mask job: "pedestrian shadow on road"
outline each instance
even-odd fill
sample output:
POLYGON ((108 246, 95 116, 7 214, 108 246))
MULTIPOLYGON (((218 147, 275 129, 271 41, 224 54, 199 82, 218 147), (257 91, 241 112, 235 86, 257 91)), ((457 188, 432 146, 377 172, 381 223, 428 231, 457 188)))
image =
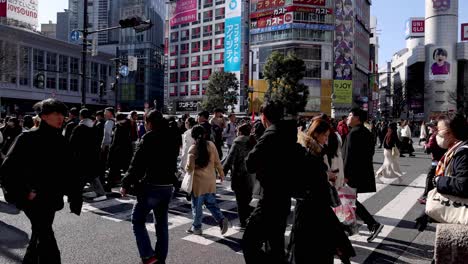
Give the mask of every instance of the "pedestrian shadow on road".
POLYGON ((13 205, 6 203, 2 201, 0 201, 0 213, 4 213, 14 215, 16 215, 20 213, 20 210, 19 210, 13 205))
POLYGON ((21 249, 26 247, 28 243, 29 238, 27 233, 13 226, 7 224, 1 221, 0 222, 0 255, 17 263, 21 263, 23 258, 11 250, 14 249, 21 249))

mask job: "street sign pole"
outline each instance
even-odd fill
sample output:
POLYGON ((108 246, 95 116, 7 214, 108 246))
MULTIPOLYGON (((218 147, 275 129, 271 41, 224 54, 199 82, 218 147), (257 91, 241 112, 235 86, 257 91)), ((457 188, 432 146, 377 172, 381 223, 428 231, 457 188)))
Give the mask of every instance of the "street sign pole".
POLYGON ((82 47, 82 59, 81 63, 82 69, 82 97, 81 104, 83 108, 86 107, 86 90, 87 86, 86 84, 87 80, 86 76, 87 58, 87 48, 88 42, 87 44, 88 38, 87 40, 88 34, 88 0, 83 0, 84 4, 83 29, 82 34, 83 32, 82 47))

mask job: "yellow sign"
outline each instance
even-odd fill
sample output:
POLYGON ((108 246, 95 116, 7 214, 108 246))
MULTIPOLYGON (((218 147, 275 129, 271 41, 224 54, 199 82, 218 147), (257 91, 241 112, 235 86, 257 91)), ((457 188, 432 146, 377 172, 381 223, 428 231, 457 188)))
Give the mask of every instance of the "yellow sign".
POLYGON ((352 81, 350 80, 334 80, 334 91, 333 89, 334 97, 334 103, 337 104, 351 104, 352 102, 352 81))

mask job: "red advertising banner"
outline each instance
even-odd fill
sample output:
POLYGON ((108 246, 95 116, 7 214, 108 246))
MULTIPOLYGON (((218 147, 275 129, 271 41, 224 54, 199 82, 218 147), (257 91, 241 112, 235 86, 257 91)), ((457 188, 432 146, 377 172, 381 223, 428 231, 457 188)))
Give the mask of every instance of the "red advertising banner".
POLYGON ((281 7, 285 5, 285 0, 258 0, 257 5, 257 10, 261 10, 273 8, 277 7, 281 7))
POLYGON ((0 0, 0 17, 6 17, 7 15, 7 0, 0 0))
POLYGON ((197 16, 197 0, 178 0, 175 5, 172 5, 172 13, 171 11, 172 16, 170 20, 170 25, 171 27, 179 25, 197 21, 198 17, 197 16))
POLYGON ((296 4, 312 5, 319 6, 324 6, 326 5, 326 1, 324 0, 293 0, 293 3, 296 4))
POLYGON ((256 21, 253 21, 251 24, 252 28, 262 28, 291 23, 293 22, 293 14, 294 13, 290 12, 283 15, 272 17, 264 17, 260 18, 256 21))
POLYGON ((411 33, 424 33, 425 31, 425 21, 423 20, 412 20, 411 22, 412 24, 411 29, 411 33))
POLYGON ((279 9, 270 10, 259 12, 252 13, 250 16, 251 19, 270 16, 275 16, 283 14, 294 11, 299 12, 304 12, 318 14, 323 14, 327 15, 329 14, 333 14, 333 9, 329 8, 310 7, 298 6, 286 6, 288 7, 277 8, 279 9))

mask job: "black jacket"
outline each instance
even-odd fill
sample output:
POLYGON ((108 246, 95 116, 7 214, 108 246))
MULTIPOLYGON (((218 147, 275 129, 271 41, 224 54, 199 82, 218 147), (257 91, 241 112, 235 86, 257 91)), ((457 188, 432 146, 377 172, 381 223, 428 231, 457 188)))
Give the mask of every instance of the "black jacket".
POLYGON ((96 130, 97 139, 96 139, 99 144, 101 144, 103 140, 104 134, 105 119, 100 121, 96 121, 95 126, 94 126, 96 130))
POLYGON ((344 167, 344 175, 347 180, 348 178, 348 185, 354 188, 357 188, 357 192, 360 193, 375 192, 376 190, 374 169, 373 166, 373 156, 375 151, 373 138, 371 132, 361 124, 361 125, 352 128, 347 137, 343 147, 344 167))
POLYGON ((82 201, 81 194, 81 187, 79 179, 75 169, 68 165, 77 166, 74 161, 65 138, 61 134, 62 130, 53 128, 45 122, 41 122, 40 127, 23 133, 18 137, 16 141, 12 146, 0 169, 0 172, 2 185, 8 193, 9 202, 14 203, 17 207, 21 209, 32 203, 26 199, 28 195, 33 189, 37 194, 33 205, 40 206, 53 210, 59 210, 64 207, 63 196, 67 195, 71 203, 71 207, 81 206, 82 201))
POLYGON ((231 169, 231 187, 235 192, 239 192, 248 193, 252 194, 253 190, 254 180, 254 176, 247 171, 245 159, 253 147, 250 142, 250 138, 247 136, 239 136, 234 140, 228 155, 224 161, 223 164, 225 174, 231 169))
POLYGON ((442 194, 454 195, 459 197, 468 198, 468 147, 464 147, 459 149, 454 155, 451 162, 451 167, 452 169, 451 176, 447 177, 439 177, 437 183, 437 190, 442 194))
POLYGON ((130 120, 126 119, 127 120, 119 121, 117 122, 114 131, 113 141, 110 148, 109 157, 109 162, 111 167, 117 164, 123 168, 127 168, 132 158, 133 154, 133 148, 131 139, 130 135, 131 133, 131 129, 130 120))
POLYGON ((79 119, 77 118, 73 118, 66 123, 64 136, 65 136, 66 141, 68 142, 74 129, 79 123, 79 119))
POLYGON ((6 126, 4 129, 3 134, 3 138, 4 140, 3 145, 1 150, 4 155, 6 155, 6 154, 13 143, 17 137, 18 136, 22 133, 22 129, 21 127, 17 127, 11 128, 13 127, 6 126))
MULTIPOLYGON (((90 127, 82 123, 80 123, 73 131, 69 141, 71 150, 75 161, 77 162, 77 170, 82 178, 83 184, 97 177, 99 173, 98 169, 99 167, 99 157, 100 143, 103 141, 98 141, 97 135, 97 131, 94 127, 90 127)), ((88 121, 92 122, 91 120, 88 121)))
POLYGON ((250 173, 256 173, 256 177, 263 189, 263 200, 284 201, 290 200, 291 194, 291 186, 295 182, 291 177, 297 175, 295 171, 298 167, 297 152, 299 148, 303 148, 297 142, 297 131, 295 121, 282 121, 277 124, 272 125, 266 129, 264 133, 260 138, 254 148, 247 157, 246 162, 247 168, 250 173))
POLYGON ((139 144, 131 163, 130 167, 122 181, 122 186, 127 189, 139 182, 155 185, 169 185, 174 184, 177 180, 175 175, 178 152, 177 140, 175 135, 171 134, 169 129, 164 131, 151 131, 145 134, 139 144))

